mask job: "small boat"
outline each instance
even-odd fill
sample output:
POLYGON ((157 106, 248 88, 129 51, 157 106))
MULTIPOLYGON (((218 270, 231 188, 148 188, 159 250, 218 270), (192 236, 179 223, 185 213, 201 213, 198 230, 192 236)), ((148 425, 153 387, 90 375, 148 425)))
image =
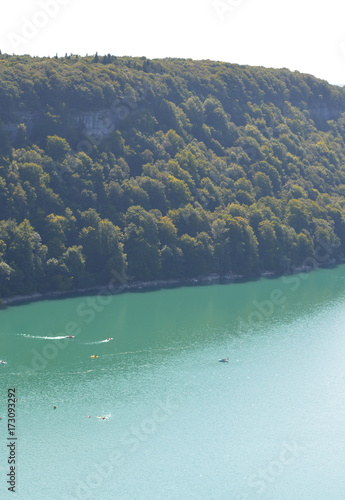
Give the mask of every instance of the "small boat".
POLYGON ((7 362, 3 360, 0 360, 0 364, 7 364, 7 362))
POLYGON ((98 358, 98 355, 92 355, 89 357, 94 358, 98 358))
POLYGON ((75 338, 75 337, 71 335, 68 335, 64 338, 75 338))
POLYGON ((112 338, 110 338, 110 337, 106 339, 106 341, 110 341, 114 339, 112 338))
POLYGON ((218 362, 222 362, 225 363, 229 362, 229 358, 222 358, 218 360, 220 361, 218 362))

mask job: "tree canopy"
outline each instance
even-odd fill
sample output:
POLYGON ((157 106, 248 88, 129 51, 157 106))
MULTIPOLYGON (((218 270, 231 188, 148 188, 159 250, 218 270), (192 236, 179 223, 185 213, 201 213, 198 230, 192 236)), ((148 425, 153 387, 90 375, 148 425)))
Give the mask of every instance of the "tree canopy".
POLYGON ((230 272, 252 277, 265 270, 281 274, 314 258, 319 262, 340 261, 345 250, 345 90, 313 77, 295 72, 214 62, 173 59, 154 60, 114 56, 46 58, 0 54, 0 292, 2 296, 52 290, 70 290, 81 287, 105 284, 112 278, 120 283, 126 275, 138 280, 193 277, 213 271, 223 275, 230 272))

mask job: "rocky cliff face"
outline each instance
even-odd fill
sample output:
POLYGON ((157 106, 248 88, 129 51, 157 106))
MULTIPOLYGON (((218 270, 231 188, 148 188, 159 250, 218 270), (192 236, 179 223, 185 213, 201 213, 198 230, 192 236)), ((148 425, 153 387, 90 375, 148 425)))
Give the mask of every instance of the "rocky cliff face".
MULTIPOLYGON (((118 108, 113 112, 107 108, 102 110, 79 113, 72 115, 72 119, 78 129, 82 131, 82 136, 85 138, 92 138, 95 143, 98 137, 106 138, 112 131, 116 129, 117 125, 121 118, 118 108)), ((40 113, 16 113, 15 121, 5 124, 5 128, 9 135, 12 141, 16 136, 18 124, 23 124, 26 126, 29 136, 34 129, 36 122, 41 119, 40 113)))
POLYGON ((100 110, 100 111, 80 113, 73 117, 75 121, 77 126, 83 130, 83 135, 91 136, 100 135, 106 137, 113 131, 114 131, 119 120, 117 114, 111 112, 111 110, 100 110))
MULTIPOLYGON (((106 137, 117 128, 120 121, 126 118, 131 111, 127 105, 119 105, 111 108, 95 111, 91 111, 75 113, 72 112, 71 117, 76 126, 81 132, 82 138, 88 140, 92 143, 96 144, 106 137)), ((308 109, 310 116, 315 122, 318 128, 324 129, 327 125, 327 120, 337 120, 345 110, 341 109, 341 106, 336 106, 334 103, 330 104, 324 101, 320 100, 314 102, 308 109)), ((15 139, 18 125, 24 123, 30 136, 33 131, 37 122, 42 119, 42 115, 38 112, 34 113, 30 112, 18 112, 13 122, 5 124, 5 128, 9 135, 11 140, 15 139)))
POLYGON ((37 114, 32 113, 28 112, 23 112, 21 113, 17 113, 17 115, 14 122, 8 123, 5 124, 5 129, 8 133, 11 140, 13 140, 16 136, 17 132, 17 128, 19 124, 24 124, 26 127, 29 134, 32 132, 35 122, 38 118, 37 114))
POLYGON ((319 125, 323 123, 325 124, 329 120, 337 120, 344 111, 338 107, 329 105, 325 102, 315 102, 309 110, 310 115, 313 120, 319 125))

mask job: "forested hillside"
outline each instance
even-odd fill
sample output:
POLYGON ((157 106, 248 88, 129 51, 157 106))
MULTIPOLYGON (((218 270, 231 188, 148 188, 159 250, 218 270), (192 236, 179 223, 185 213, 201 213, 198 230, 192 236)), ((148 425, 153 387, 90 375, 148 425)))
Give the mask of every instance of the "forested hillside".
POLYGON ((263 271, 286 272, 314 257, 324 248, 324 260, 340 260, 345 250, 345 93, 343 89, 298 72, 241 66, 215 62, 172 59, 156 60, 110 56, 47 58, 0 55, 0 293, 2 297, 15 294, 62 290, 105 284, 112 278, 122 282, 127 275, 136 280, 195 277, 207 273, 256 275, 263 271))

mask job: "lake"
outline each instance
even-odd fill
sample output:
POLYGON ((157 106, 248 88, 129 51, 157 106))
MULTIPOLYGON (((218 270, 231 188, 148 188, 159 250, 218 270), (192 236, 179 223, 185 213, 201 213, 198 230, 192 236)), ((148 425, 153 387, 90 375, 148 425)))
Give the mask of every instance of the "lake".
POLYGON ((0 497, 21 500, 89 499, 94 500, 235 500, 256 499, 317 500, 345 498, 345 265, 330 269, 321 269, 308 274, 230 284, 216 284, 124 293, 112 296, 100 295, 41 301, 8 307, 0 312, 0 358, 8 363, 0 365, 1 388, 0 409, 0 497), (7 407, 8 389, 15 389, 15 435, 9 437, 7 407), (12 449, 15 458, 15 495, 8 491, 9 457, 12 449), (229 363, 219 363, 219 359, 228 357, 229 363))

